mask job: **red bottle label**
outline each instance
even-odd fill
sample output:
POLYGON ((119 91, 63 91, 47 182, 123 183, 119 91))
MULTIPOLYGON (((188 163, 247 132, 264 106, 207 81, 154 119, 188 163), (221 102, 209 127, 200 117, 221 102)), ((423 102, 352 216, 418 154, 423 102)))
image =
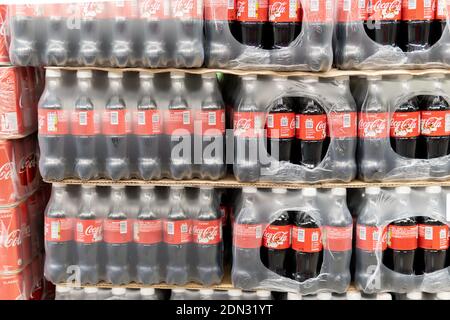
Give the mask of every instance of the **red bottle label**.
POLYGON ((425 225, 421 224, 418 228, 419 236, 418 245, 420 248, 432 250, 447 250, 449 247, 449 231, 447 225, 425 225))
POLYGON ((127 110, 123 109, 118 110, 105 110, 103 114, 102 129, 102 133, 106 135, 126 135, 128 131, 129 116, 127 110))
POLYGON ((154 244, 162 242, 163 228, 163 224, 161 220, 136 220, 134 223, 134 242, 141 244, 154 244))
POLYGON ((32 17, 38 17, 42 15, 42 12, 41 7, 37 4, 16 4, 8 6, 8 10, 11 10, 11 16, 13 17, 17 16, 32 17))
POLYGON ((275 225, 268 225, 264 231, 263 240, 263 246, 267 248, 281 250, 290 248, 291 244, 291 232, 292 226, 290 225, 279 226, 275 225))
POLYGON ((88 110, 84 111, 76 111, 72 112, 71 123, 71 134, 81 136, 85 136, 95 135, 99 133, 99 123, 97 118, 96 120, 96 114, 94 110, 88 110))
POLYGON ((321 232, 320 228, 304 228, 293 226, 292 229, 292 249, 296 251, 306 252, 310 253, 315 252, 320 252, 322 249, 322 243, 321 232))
POLYGON ((69 218, 55 218, 45 217, 45 232, 44 230, 45 237, 45 241, 52 242, 65 242, 73 240, 73 219, 69 218))
POLYGON ((130 242, 132 239, 132 227, 130 221, 126 220, 116 220, 108 219, 104 221, 103 229, 104 231, 104 241, 108 243, 124 244, 130 242))
POLYGON ((235 10, 236 5, 235 0, 205 0, 204 6, 205 6, 204 10, 204 14, 205 20, 210 21, 232 21, 236 20, 236 8, 235 10))
POLYGON ((298 139, 310 141, 313 140, 322 140, 326 138, 327 134, 327 117, 325 114, 317 115, 305 115, 301 114, 297 115, 296 132, 296 136, 298 139))
POLYGON ((243 22, 264 22, 268 21, 268 0, 237 0, 237 20, 243 22))
POLYGON ((139 14, 140 18, 146 19, 152 21, 157 21, 161 20, 166 19, 170 16, 170 12, 169 3, 164 0, 139 0, 139 14))
POLYGON ((387 240, 389 248, 396 250, 413 250, 417 249, 418 243, 418 225, 410 226, 403 226, 389 225, 388 230, 388 236, 387 240))
POLYGON ((234 120, 234 135, 238 137, 249 138, 257 138, 262 136, 264 121, 265 114, 260 112, 233 112, 234 120))
POLYGON ((445 111, 421 111, 421 134, 424 136, 443 136, 450 135, 450 109, 445 111))
POLYGON ((76 11, 76 18, 87 19, 102 19, 107 18, 110 10, 109 9, 105 2, 86 2, 82 3, 77 3, 76 6, 77 6, 76 11))
POLYGON ((203 1, 199 0, 171 0, 172 17, 180 19, 203 19, 203 1))
POLYGON ((369 0, 337 0, 337 12, 338 22, 346 23, 356 21, 363 21, 367 20, 368 16, 368 8, 369 0))
POLYGON ((325 250, 340 252, 341 251, 348 251, 352 249, 352 245, 353 225, 348 225, 350 226, 340 227, 326 226, 322 228, 322 232, 323 246, 325 250))
MULTIPOLYGON (((368 10, 369 16, 369 20, 374 21, 374 22, 384 20, 393 21, 397 21, 401 19, 402 14, 401 10, 402 6, 401 0, 373 0, 372 5, 368 10)), ((376 28, 376 24, 374 27, 376 28)))
POLYGON ((379 250, 384 251, 387 247, 387 228, 376 227, 372 226, 360 225, 358 223, 356 231, 356 248, 366 251, 372 252, 379 250))
POLYGON ((99 219, 93 220, 89 220, 77 219, 75 223, 76 230, 75 235, 75 241, 82 243, 94 243, 99 242, 103 240, 103 221, 99 219))
POLYGON ((163 231, 164 238, 164 242, 170 244, 176 244, 174 245, 189 243, 192 241, 192 220, 183 220, 169 221, 165 220, 164 223, 164 233, 163 231))
POLYGON ((162 130, 162 123, 161 114, 159 110, 140 110, 134 112, 134 127, 133 125, 135 135, 157 135, 161 134, 162 130))
POLYGON ((295 135, 295 113, 269 113, 267 116, 266 126, 267 130, 267 137, 270 138, 280 139, 289 138, 293 138, 295 135))
POLYGON ((331 23, 333 20, 333 0, 302 0, 303 8, 303 21, 311 23, 331 23))
POLYGON ((396 112, 393 114, 391 119, 390 134, 391 137, 402 137, 400 138, 409 137, 416 137, 420 135, 420 112, 396 112))
POLYGON ((242 248, 253 249, 261 247, 262 236, 263 226, 260 224, 242 224, 234 223, 233 232, 233 244, 235 247, 242 248))
POLYGON ((221 110, 207 111, 200 110, 196 112, 195 120, 195 128, 194 133, 200 133, 204 136, 223 136, 225 132, 225 113, 223 109, 219 109, 221 110))
POLYGON ((165 114, 164 121, 164 133, 168 135, 176 135, 178 136, 189 135, 193 133, 193 123, 192 114, 190 110, 166 110, 164 114, 165 114))
POLYGON ((348 112, 344 113, 338 112, 331 112, 328 116, 328 126, 330 133, 330 138, 353 138, 357 136, 357 116, 356 112, 348 112))
POLYGON ((441 20, 445 20, 447 19, 448 9, 446 3, 447 0, 437 0, 436 11, 436 19, 441 20))
POLYGON ((269 22, 299 22, 301 19, 300 0, 269 0, 269 22))
POLYGON ((419 20, 433 20, 435 17, 435 7, 436 5, 435 0, 402 0, 402 20, 406 21, 419 20))
POLYGON ((387 138, 389 133, 388 126, 389 113, 373 113, 359 112, 358 129, 358 135, 360 138, 377 139, 387 138))
POLYGON ((39 135, 65 135, 69 133, 69 121, 67 112, 64 110, 57 110, 43 109, 39 108, 38 113, 38 117, 39 135))
POLYGON ((198 244, 207 245, 212 245, 220 243, 222 240, 222 223, 220 218, 216 220, 207 221, 195 220, 193 222, 193 226, 192 230, 193 236, 193 242, 198 244))

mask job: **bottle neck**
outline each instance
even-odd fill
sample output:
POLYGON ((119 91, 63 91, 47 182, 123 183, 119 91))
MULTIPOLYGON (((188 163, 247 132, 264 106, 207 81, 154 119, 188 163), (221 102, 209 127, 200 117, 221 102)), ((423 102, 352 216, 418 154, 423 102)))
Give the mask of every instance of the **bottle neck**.
POLYGON ((172 87, 175 92, 175 94, 180 95, 182 92, 184 88, 184 79, 174 78, 176 79, 172 79, 172 87))
POLYGON ((109 79, 109 82, 110 90, 114 92, 114 93, 118 93, 120 90, 122 86, 122 84, 121 79, 117 79, 113 78, 115 79, 109 79))
POLYGON ((79 79, 78 82, 78 87, 80 91, 80 92, 84 93, 88 91, 88 90, 91 86, 91 79, 79 79))
POLYGON ((144 78, 146 79, 140 79, 141 83, 141 87, 142 91, 146 94, 149 94, 153 92, 153 79, 144 78))
POLYGON ((56 89, 60 87, 60 79, 58 78, 47 78, 47 82, 49 90, 51 90, 56 89))
POLYGON ((141 198, 144 202, 145 203, 149 203, 154 201, 155 199, 155 195, 154 190, 150 189, 148 190, 143 190, 141 194, 141 198))

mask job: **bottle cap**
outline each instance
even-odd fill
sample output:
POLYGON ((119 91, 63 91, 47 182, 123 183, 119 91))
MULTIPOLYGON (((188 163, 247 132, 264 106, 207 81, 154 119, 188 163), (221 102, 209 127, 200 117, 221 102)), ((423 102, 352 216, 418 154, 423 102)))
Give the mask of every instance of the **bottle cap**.
POLYGON ((126 289, 124 288, 118 287, 120 288, 112 288, 112 292, 111 290, 112 295, 124 295, 126 293, 126 289))
POLYGON ((339 196, 345 196, 346 194, 346 189, 344 188, 333 188, 332 191, 332 195, 339 196))
POLYGON ((441 73, 433 73, 426 75, 427 78, 436 79, 441 79, 445 78, 445 75, 441 73))
POLYGON ((125 187, 122 185, 112 185, 111 188, 113 190, 124 190, 125 187))
POLYGON ((411 188, 406 186, 400 186, 402 187, 397 187, 395 188, 395 192, 399 194, 410 194, 411 190, 411 188))
POLYGON ((244 192, 242 193, 257 193, 257 188, 255 187, 243 187, 242 191, 244 192))
POLYGON ((172 292, 175 293, 182 293, 186 292, 186 289, 184 288, 176 288, 172 289, 172 292))
POLYGON ((436 296, 438 300, 450 300, 450 292, 438 292, 436 296))
POLYGON ((300 294, 291 292, 288 292, 287 296, 287 300, 302 300, 302 296, 300 294))
POLYGON ((182 190, 185 188, 182 186, 171 186, 170 189, 173 190, 182 190))
POLYGON ((267 290, 257 290, 256 293, 257 297, 264 298, 270 298, 271 294, 271 292, 267 290))
POLYGON ((381 192, 381 188, 379 187, 368 187, 366 188, 365 189, 365 193, 371 195, 376 195, 380 193, 381 192))
POLYGON ((200 190, 213 190, 214 188, 210 186, 202 186, 201 185, 200 190))
POLYGON ((287 81, 288 79, 288 77, 286 76, 274 76, 272 79, 275 81, 287 81))
POLYGON ((255 75, 244 75, 243 77, 242 75, 242 80, 248 81, 252 81, 257 79, 257 76, 255 75))
POLYGON ((347 292, 346 297, 347 295, 347 300, 361 300, 361 293, 358 291, 351 291, 347 292))
POLYGON ((331 300, 332 296, 331 292, 321 292, 317 294, 317 299, 320 300, 331 300))
POLYGON ((372 81, 376 80, 379 81, 377 80, 382 80, 382 76, 378 75, 369 75, 365 78, 368 80, 372 81))
POLYGON ((71 287, 65 286, 56 286, 56 292, 59 293, 67 293, 71 291, 71 287))
POLYGON ((96 287, 85 287, 84 290, 85 293, 88 294, 94 294, 98 292, 98 288, 96 287))
POLYGON ((151 190, 155 189, 155 186, 151 185, 142 185, 144 186, 140 186, 141 190, 151 190))
POLYGON ((310 75, 311 76, 305 76, 300 78, 301 80, 301 81, 310 83, 313 82, 317 82, 319 81, 319 77, 310 75))
POLYGON ((140 294, 143 296, 150 296, 155 294, 155 289, 153 288, 140 288, 140 294))
POLYGON ((389 293, 381 293, 377 294, 376 300, 392 300, 392 295, 389 293))
POLYGON ((57 69, 47 69, 46 72, 46 77, 61 77, 61 71, 57 69))
POLYGON ((214 293, 213 289, 200 289, 199 291, 200 295, 204 295, 202 296, 208 295, 212 295, 214 293))
POLYGON ((317 190, 314 188, 306 188, 302 189, 302 195, 305 196, 312 197, 317 195, 317 190))
POLYGON ((406 296, 408 300, 422 300, 422 292, 408 292, 406 296))
POLYGON ((273 193, 278 194, 283 194, 287 193, 287 189, 281 188, 273 188, 272 191, 273 193))
POLYGON ((202 78, 209 79, 216 79, 217 77, 216 73, 204 73, 206 74, 202 74, 202 78))
POLYGON ((152 79, 154 78, 154 74, 152 73, 144 72, 140 72, 139 74, 139 78, 142 79, 152 79))
POLYGON ((425 188, 425 192, 428 193, 433 194, 437 194, 441 193, 442 189, 440 186, 429 186, 425 188))
POLYGON ((121 72, 113 71, 109 71, 108 74, 108 78, 111 79, 121 79, 123 77, 123 73, 121 72))
POLYGON ((233 297, 237 297, 242 295, 242 290, 238 289, 232 289, 228 290, 228 295, 233 297))
POLYGON ((334 79, 340 81, 349 81, 350 79, 351 78, 347 75, 340 75, 342 76, 337 76, 331 79, 334 79))
POLYGON ((185 77, 185 73, 176 71, 175 72, 171 72, 170 75, 171 79, 184 79, 185 77))
POLYGON ((80 79, 88 79, 92 78, 92 71, 90 70, 81 70, 77 71, 77 78, 80 79))

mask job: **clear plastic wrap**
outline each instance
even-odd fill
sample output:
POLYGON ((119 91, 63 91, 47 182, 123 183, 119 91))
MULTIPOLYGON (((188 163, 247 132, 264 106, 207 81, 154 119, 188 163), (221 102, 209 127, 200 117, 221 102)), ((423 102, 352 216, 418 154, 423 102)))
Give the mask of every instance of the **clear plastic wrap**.
POLYGON ((207 286, 220 283, 223 275, 223 252, 222 225, 218 194, 211 188, 187 189, 180 187, 165 188, 116 186, 110 187, 96 187, 90 184, 81 186, 53 184, 52 196, 46 211, 45 226, 45 242, 46 252, 45 277, 54 283, 73 282, 77 285, 97 284, 102 281, 118 285, 134 282, 145 284, 155 284, 163 282, 170 284, 183 285, 191 281, 195 281, 207 286))
POLYGON ((313 75, 297 77, 244 75, 240 77, 227 75, 223 84, 223 94, 227 109, 229 126, 234 128, 234 175, 239 181, 252 182, 256 181, 299 182, 314 183, 326 181, 339 181, 350 182, 356 175, 356 164, 355 160, 357 119, 356 106, 351 93, 347 76, 332 78, 319 78, 313 75))
POLYGON ((334 10, 335 0, 300 0, 296 1, 248 0, 239 1, 205 0, 206 67, 213 67, 239 69, 268 69, 289 71, 293 70, 314 71, 327 71, 331 68, 333 60, 332 40, 334 19, 334 10))
POLYGON ((13 64, 23 66, 51 65, 56 66, 89 66, 162 68, 167 67, 190 68, 202 66, 204 59, 203 36, 203 2, 182 0, 135 0, 113 1, 89 1, 79 0, 61 1, 27 0, 8 6, 8 13, 11 37, 10 50, 10 59, 13 64))
POLYGON ((198 289, 200 290, 192 289, 179 288, 171 290, 170 300, 274 300, 270 291, 263 290, 253 291, 243 291, 239 289, 220 290, 206 289, 198 289))
POLYGON ((359 109, 358 124, 358 132, 359 140, 357 154, 360 180, 369 181, 416 180, 434 180, 447 179, 450 175, 449 154, 450 130, 450 97, 448 93, 450 89, 450 78, 443 74, 431 74, 420 76, 404 75, 369 76, 354 79, 353 93, 359 109))
POLYGON ((335 65, 341 69, 371 69, 404 68, 415 69, 419 68, 450 67, 450 35, 447 22, 448 18, 447 9, 449 4, 448 0, 414 1, 388 0, 337 0, 337 13, 334 43, 335 51, 335 65))
POLYGON ((356 260, 355 283, 357 288, 367 293, 387 292, 406 293, 414 291, 421 291, 431 293, 436 293, 450 290, 450 277, 448 259, 448 218, 449 190, 436 186, 431 187, 412 189, 408 187, 398 187, 394 189, 382 189, 375 187, 366 188, 364 199, 358 211, 358 217, 356 229, 356 260))
POLYGON ((288 191, 284 189, 260 190, 250 187, 245 187, 237 208, 233 228, 233 257, 232 282, 235 287, 247 290, 261 289, 296 293, 304 295, 313 294, 323 291, 345 293, 351 281, 350 268, 350 261, 352 253, 352 238, 353 222, 346 203, 346 191, 343 187, 324 191, 307 187, 301 191, 288 191))
POLYGON ((56 293, 55 300, 163 300, 164 296, 166 295, 164 291, 152 288, 146 288, 136 289, 120 287, 109 288, 89 287, 81 287, 79 288, 67 286, 56 286, 56 293))
POLYGON ((48 69, 46 76, 47 81, 45 91, 39 103, 39 139, 41 151, 40 170, 45 180, 57 181, 68 178, 75 178, 85 180, 104 178, 115 180, 137 178, 143 180, 159 179, 166 177, 178 180, 196 177, 217 180, 225 174, 225 112, 215 73, 205 73, 201 75, 186 74, 180 71, 153 74, 148 72, 123 72, 119 70, 101 71, 83 70, 73 71, 54 69, 48 69))
POLYGON ((368 294, 352 289, 344 293, 334 293, 325 291, 310 295, 306 295, 302 296, 296 293, 290 292, 285 295, 284 300, 345 300, 352 300, 350 301, 359 300, 393 300, 392 294, 388 293, 368 294))
POLYGON ((10 63, 8 50, 9 44, 9 38, 7 22, 7 5, 0 5, 0 64, 8 64, 10 63))

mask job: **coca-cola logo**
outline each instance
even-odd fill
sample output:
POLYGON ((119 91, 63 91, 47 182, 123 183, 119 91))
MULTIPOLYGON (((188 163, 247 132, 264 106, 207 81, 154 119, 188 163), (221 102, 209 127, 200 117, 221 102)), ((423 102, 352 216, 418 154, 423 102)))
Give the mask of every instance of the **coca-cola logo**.
POLYGON ((174 2, 174 6, 173 15, 176 17, 184 17, 186 14, 187 16, 193 11, 194 5, 194 4, 193 0, 177 0, 174 2))
POLYGON ((83 17, 88 18, 94 18, 101 14, 104 10, 104 5, 103 3, 93 2, 87 2, 89 3, 85 3, 81 4, 81 13, 83 17))
POLYGON ((319 132, 326 132, 326 122, 322 121, 319 121, 316 125, 316 131, 319 132))
POLYGON ((237 9, 236 13, 237 17, 243 16, 243 15, 245 11, 245 6, 246 2, 244 1, 238 1, 237 4, 237 9))
POLYGON ((102 229, 101 226, 97 226, 89 225, 85 230, 85 235, 87 236, 100 237, 102 233, 102 229))
POLYGON ((13 163, 11 162, 9 162, 4 164, 2 165, 4 166, 0 167, 0 180, 7 180, 11 179, 12 175, 12 169, 13 163))
POLYGON ((445 120, 441 117, 430 117, 426 119, 422 119, 422 132, 425 134, 429 134, 436 131, 443 126, 443 121, 445 120))
POLYGON ((383 0, 378 0, 373 7, 373 9, 375 13, 375 18, 392 19, 399 15, 401 11, 401 1, 399 0, 393 0, 389 1, 383 0))
POLYGON ((215 226, 211 226, 203 229, 195 226, 193 228, 193 234, 197 236, 197 241, 200 243, 207 243, 215 239, 219 233, 219 227, 215 226))
POLYGON ((378 135, 382 133, 386 130, 386 119, 376 119, 372 121, 365 121, 361 118, 358 125, 359 129, 363 131, 365 136, 368 137, 373 137, 378 135))
POLYGON ((252 128, 252 121, 251 119, 247 119, 243 118, 236 121, 235 126, 235 130, 243 131, 247 131, 252 128))
POLYGON ((401 136, 405 136, 413 132, 418 126, 418 119, 416 118, 408 118, 401 120, 395 119, 393 118, 391 122, 391 127, 395 128, 394 129, 395 134, 401 136))
POLYGON ((159 0, 145 0, 141 5, 141 16, 147 18, 156 16, 157 14, 161 9, 161 1, 159 0))
POLYGON ((3 248, 7 248, 16 247, 20 245, 21 245, 22 241, 21 230, 19 229, 14 230, 8 233, 8 230, 4 229, 0 235, 0 239, 2 240, 0 244, 3 248))
POLYGON ((283 245, 288 241, 289 237, 289 232, 287 231, 277 231, 279 232, 270 233, 266 232, 264 235, 265 241, 268 247, 272 248, 276 248, 283 245))
POLYGON ((271 21, 276 20, 276 19, 281 17, 286 11, 286 3, 284 2, 274 2, 270 7, 269 16, 269 20, 271 21))
POLYGON ((295 129, 296 127, 296 119, 294 118, 292 118, 289 126, 291 130, 292 129, 295 129))

